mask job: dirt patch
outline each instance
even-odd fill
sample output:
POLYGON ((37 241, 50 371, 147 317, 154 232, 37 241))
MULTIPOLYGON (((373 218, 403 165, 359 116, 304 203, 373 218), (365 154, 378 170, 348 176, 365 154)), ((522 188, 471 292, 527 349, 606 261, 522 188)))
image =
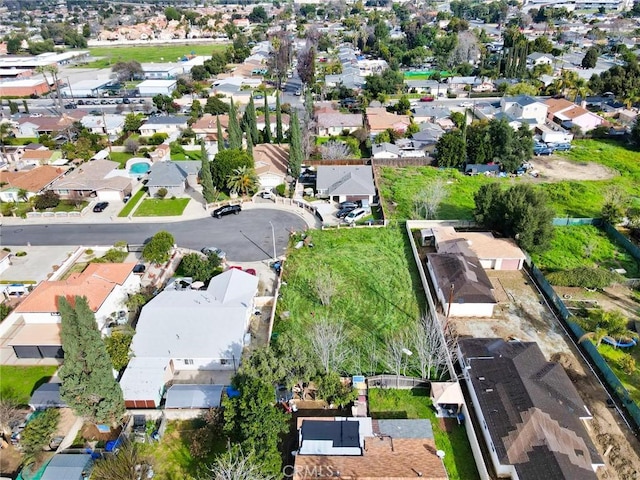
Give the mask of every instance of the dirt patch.
MULTIPOLYGON (((597 477, 602 480, 640 480, 640 443, 623 421, 616 410, 607 406, 608 394, 583 359, 546 305, 530 279, 524 272, 486 271, 494 286, 498 302, 493 319, 463 318, 452 320, 455 329, 460 336, 495 337, 537 342, 547 359, 561 364, 574 384, 594 419, 583 423, 604 461, 606 467, 598 469, 597 477)), ((602 301, 604 309, 606 302, 620 306, 616 299, 624 293, 617 288, 594 297, 593 292, 586 292, 582 289, 561 291, 575 298, 579 294, 585 293, 585 299, 602 301)))
POLYGON ((7 445, 6 447, 2 449, 0 456, 0 474, 12 478, 17 474, 22 463, 22 456, 21 452, 11 445, 7 445))
POLYGON ((100 432, 97 428, 95 424, 85 423, 81 430, 81 435, 85 440, 90 441, 104 441, 104 442, 117 439, 122 429, 121 427, 112 428, 110 432, 100 432))
POLYGON ((610 179, 616 176, 616 172, 600 164, 589 162, 577 162, 569 161, 558 156, 552 155, 535 157, 532 161, 535 170, 539 172, 541 180, 551 181, 572 180, 605 180, 610 179))

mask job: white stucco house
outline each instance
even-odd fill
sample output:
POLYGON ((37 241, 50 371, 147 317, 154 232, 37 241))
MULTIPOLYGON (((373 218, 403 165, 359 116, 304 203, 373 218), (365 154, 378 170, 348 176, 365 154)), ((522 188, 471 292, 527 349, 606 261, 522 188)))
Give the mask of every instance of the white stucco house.
POLYGON ((501 112, 507 116, 510 120, 527 124, 533 127, 538 124, 544 124, 546 120, 548 108, 546 104, 528 95, 521 95, 513 97, 503 97, 500 102, 501 112))

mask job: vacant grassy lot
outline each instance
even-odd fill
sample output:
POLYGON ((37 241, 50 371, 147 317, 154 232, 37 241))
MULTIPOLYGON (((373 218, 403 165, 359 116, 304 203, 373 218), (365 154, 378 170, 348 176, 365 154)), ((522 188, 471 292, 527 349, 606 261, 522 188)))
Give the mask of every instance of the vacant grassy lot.
POLYGON ((637 186, 640 181, 640 152, 628 149, 625 145, 615 141, 589 140, 579 140, 574 142, 574 148, 565 154, 567 159, 582 162, 594 162, 602 164, 620 173, 620 176, 604 181, 565 181, 542 183, 528 177, 495 179, 481 176, 469 177, 451 169, 441 170, 431 167, 382 168, 380 189, 391 217, 399 219, 415 218, 413 201, 420 190, 429 182, 436 178, 443 178, 449 185, 449 196, 442 202, 438 218, 443 219, 472 219, 474 206, 473 195, 482 184, 497 181, 506 186, 519 182, 535 181, 538 186, 546 191, 557 216, 586 217, 597 217, 600 213, 603 201, 603 193, 610 185, 619 185, 633 197, 639 198, 637 186))
POLYGON ((448 433, 442 429, 431 406, 431 402, 426 389, 403 390, 369 389, 369 406, 372 418, 386 418, 429 419, 432 424, 436 446, 446 454, 443 460, 450 480, 471 480, 479 478, 472 452, 466 434, 464 426, 460 426, 448 433))
POLYGON ((537 266, 544 271, 552 271, 567 270, 582 266, 593 267, 598 266, 607 269, 616 268, 625 268, 628 278, 637 278, 640 273, 637 262, 624 248, 609 238, 605 232, 592 225, 583 225, 579 226, 555 227, 555 235, 550 249, 543 253, 533 255, 533 259, 537 266))
POLYGON ((418 318, 424 306, 420 283, 407 241, 401 228, 384 228, 343 229, 311 232, 314 247, 290 251, 284 267, 284 278, 286 285, 281 290, 281 299, 278 303, 279 320, 275 326, 275 332, 290 331, 304 335, 315 318, 322 317, 344 321, 347 339, 354 352, 352 361, 357 367, 358 359, 367 364, 373 344, 381 347, 385 336, 393 333, 418 318), (329 271, 336 291, 328 306, 322 306, 317 294, 316 279, 329 271))
POLYGON ((135 217, 166 216, 180 216, 183 212, 190 200, 189 198, 177 198, 175 199, 145 199, 142 203, 136 210, 133 215, 135 217))
POLYGON ((178 45, 173 44, 169 45, 133 46, 120 46, 92 47, 88 49, 93 57, 106 57, 81 66, 84 68, 106 68, 115 63, 121 61, 129 61, 134 60, 142 63, 157 62, 174 62, 179 60, 185 56, 190 54, 203 55, 210 55, 214 52, 219 52, 225 50, 228 46, 219 44, 201 45, 203 44, 191 45, 178 45))
POLYGON ((130 199, 118 215, 118 217, 127 217, 133 210, 147 192, 146 188, 142 188, 130 199))
POLYGON ((195 420, 177 421, 169 422, 165 433, 160 442, 156 442, 141 444, 141 454, 151 457, 156 477, 160 480, 194 480, 203 477, 207 472, 207 466, 213 462, 216 456, 226 450, 226 438, 212 444, 210 453, 204 458, 195 458, 190 454, 189 446, 194 431, 202 425, 200 418, 195 420))
POLYGON ((20 404, 27 404, 33 391, 42 384, 48 382, 58 368, 57 366, 42 366, 24 367, 0 365, 0 398, 9 398, 14 400, 20 404))

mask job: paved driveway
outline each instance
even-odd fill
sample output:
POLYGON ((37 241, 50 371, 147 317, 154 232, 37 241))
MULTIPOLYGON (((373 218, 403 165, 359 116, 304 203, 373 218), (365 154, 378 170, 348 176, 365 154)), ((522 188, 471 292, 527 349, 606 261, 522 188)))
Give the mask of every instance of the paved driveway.
POLYGON ((45 245, 111 245, 118 241, 136 244, 140 244, 162 229, 173 234, 179 246, 198 250, 205 246, 215 246, 225 250, 230 261, 256 261, 268 259, 273 256, 273 239, 271 226, 269 222, 273 223, 277 256, 282 255, 287 245, 290 231, 306 229, 306 223, 299 215, 282 210, 261 208, 244 210, 241 214, 224 217, 220 219, 206 218, 161 224, 157 223, 112 223, 90 224, 38 225, 5 225, 1 227, 0 239, 1 245, 16 246, 30 244, 34 246, 45 245))

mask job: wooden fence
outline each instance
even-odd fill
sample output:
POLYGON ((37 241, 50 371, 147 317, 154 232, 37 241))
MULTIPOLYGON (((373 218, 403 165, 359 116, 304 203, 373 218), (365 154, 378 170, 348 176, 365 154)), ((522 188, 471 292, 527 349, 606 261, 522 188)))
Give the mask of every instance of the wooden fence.
POLYGON ((409 377, 401 375, 393 375, 383 374, 374 376, 367 377, 367 382, 368 388, 391 388, 395 389, 430 388, 431 383, 427 380, 415 377, 409 377))

